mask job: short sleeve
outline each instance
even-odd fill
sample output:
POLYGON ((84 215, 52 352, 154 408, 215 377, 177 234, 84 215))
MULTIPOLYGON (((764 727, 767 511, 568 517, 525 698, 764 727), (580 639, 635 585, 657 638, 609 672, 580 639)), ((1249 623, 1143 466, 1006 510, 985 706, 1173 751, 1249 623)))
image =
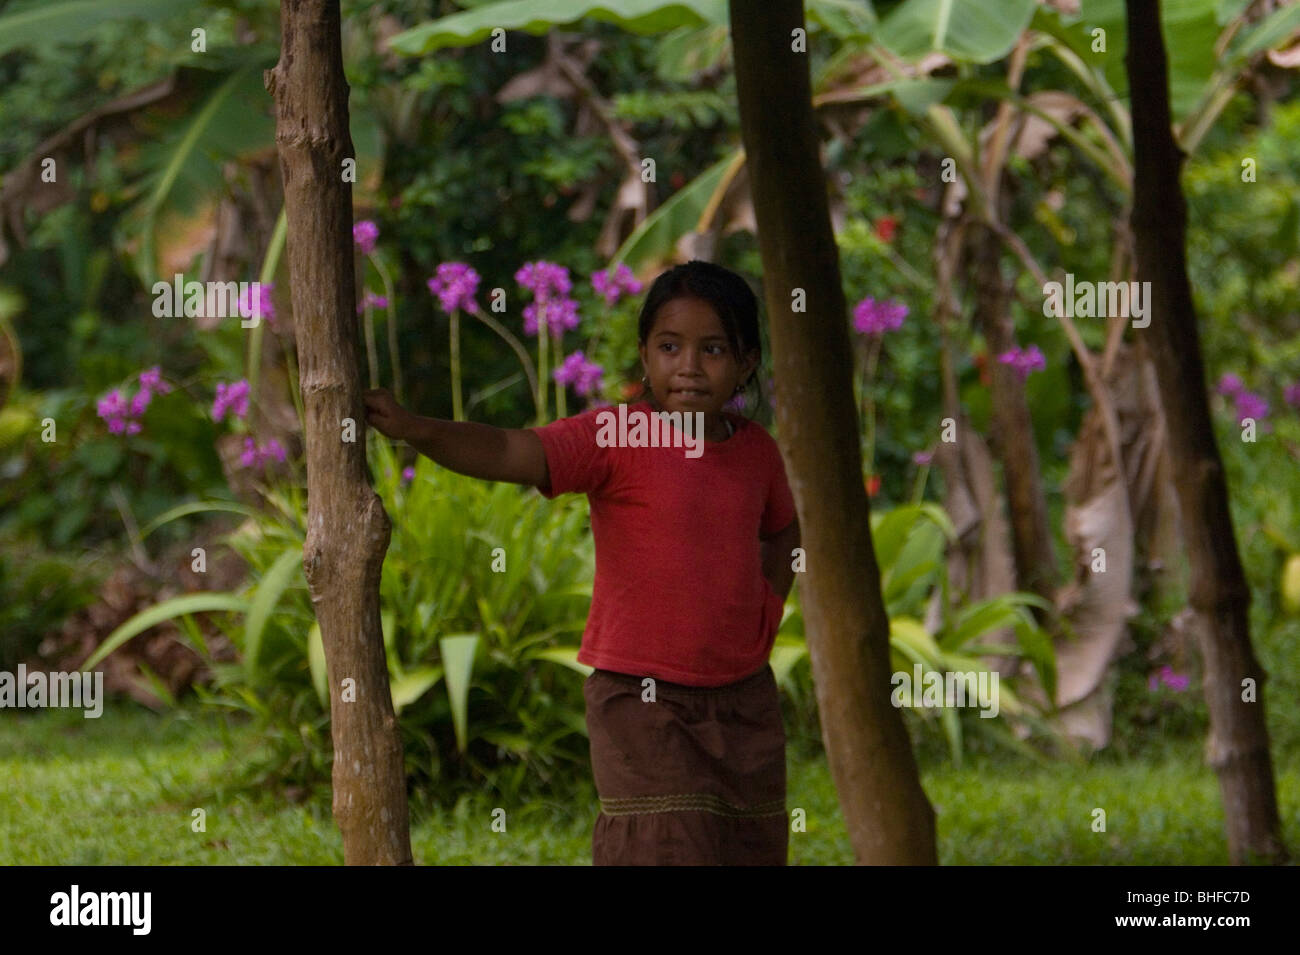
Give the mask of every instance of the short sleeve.
POLYGON ((597 441, 597 411, 591 410, 560 420, 532 429, 541 441, 546 458, 550 483, 549 489, 538 489, 548 499, 564 493, 591 493, 600 489, 609 479, 613 460, 610 448, 601 446, 597 441))
POLYGON ((788 484, 783 458, 775 441, 768 437, 771 464, 766 501, 760 525, 760 536, 767 537, 785 529, 796 518, 796 510, 791 490, 788 484))

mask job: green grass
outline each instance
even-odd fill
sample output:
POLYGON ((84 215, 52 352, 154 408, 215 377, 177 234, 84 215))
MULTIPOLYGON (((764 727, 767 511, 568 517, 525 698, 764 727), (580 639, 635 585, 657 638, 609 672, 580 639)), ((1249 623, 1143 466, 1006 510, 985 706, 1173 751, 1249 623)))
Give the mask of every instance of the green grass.
MULTIPOLYGON (((223 789, 224 733, 215 717, 190 710, 158 716, 127 704, 114 704, 98 720, 86 720, 79 711, 5 712, 0 722, 0 864, 341 864, 343 848, 324 793, 297 803, 284 792, 237 793, 223 789), (192 810, 206 812, 206 832, 191 831, 192 810)), ((1217 779, 1202 764, 1199 741, 1169 742, 1142 761, 1121 762, 1104 754, 1084 764, 1056 763, 1033 765, 1008 755, 978 757, 961 770, 939 763, 925 768, 922 779, 937 814, 942 864, 1227 864, 1217 779), (1093 809, 1106 811, 1106 832, 1093 832, 1093 809)), ((468 798, 452 809, 412 802, 412 849, 418 864, 588 864, 596 795, 586 780, 570 795, 513 806, 468 798), (505 809, 506 832, 493 832, 493 808, 505 809)), ((791 834, 791 863, 845 865, 853 861, 825 758, 799 755, 790 747, 788 807, 806 810, 807 831, 791 834)), ((1300 770, 1291 764, 1275 766, 1287 842, 1300 855, 1300 770)), ((243 747, 256 742, 247 726, 228 729, 230 741, 243 747)))

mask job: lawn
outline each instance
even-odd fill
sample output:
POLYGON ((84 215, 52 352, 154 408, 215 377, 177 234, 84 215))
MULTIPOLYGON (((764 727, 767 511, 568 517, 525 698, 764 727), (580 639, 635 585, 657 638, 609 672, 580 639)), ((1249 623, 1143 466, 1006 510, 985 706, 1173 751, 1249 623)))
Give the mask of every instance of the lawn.
MULTIPOLYGON (((99 719, 84 719, 78 710, 5 713, 0 720, 0 864, 340 864, 343 848, 326 799, 294 802, 282 793, 252 795, 223 791, 221 770, 225 751, 219 718, 189 709, 159 716, 128 704, 112 704, 99 719), (206 831, 193 831, 194 809, 204 810, 206 831)), ((1104 754, 1083 765, 1029 763, 1014 757, 981 756, 959 770, 946 763, 923 766, 923 782, 938 815, 940 861, 945 864, 1068 864, 1175 865, 1228 863, 1217 780, 1202 764, 1200 742, 1189 740, 1170 744, 1143 760, 1122 763, 1104 754), (1094 832, 1095 809, 1105 810, 1105 832, 1094 832)), ((575 796, 506 807, 506 832, 493 832, 493 808, 485 799, 467 799, 453 809, 412 803, 412 844, 418 864, 589 864, 591 827, 596 812, 594 792, 586 782, 575 796)), ((798 755, 790 747, 788 808, 806 810, 807 831, 791 834, 791 864, 851 864, 852 858, 825 758, 798 755)), ((1300 850, 1300 770, 1280 759, 1276 779, 1288 846, 1300 850)), ((247 726, 227 730, 237 744, 255 743, 247 726)))

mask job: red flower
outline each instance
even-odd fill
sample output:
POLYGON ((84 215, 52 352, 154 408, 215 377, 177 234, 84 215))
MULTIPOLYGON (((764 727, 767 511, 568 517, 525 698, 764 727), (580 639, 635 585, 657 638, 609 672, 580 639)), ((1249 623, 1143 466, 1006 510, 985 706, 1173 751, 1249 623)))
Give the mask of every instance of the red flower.
POLYGON ((674 189, 680 189, 685 183, 685 178, 681 171, 675 171, 670 177, 670 183, 674 189))
POLYGON ((873 474, 866 479, 865 485, 869 498, 873 498, 878 494, 881 484, 881 479, 880 475, 873 474))
POLYGON ((624 382, 620 387, 620 396, 625 399, 631 398, 640 395, 644 388, 643 383, 639 381, 633 382, 624 382))
POLYGON ((887 243, 892 241, 898 222, 898 218, 891 216, 884 216, 875 225, 875 234, 883 241, 887 243))

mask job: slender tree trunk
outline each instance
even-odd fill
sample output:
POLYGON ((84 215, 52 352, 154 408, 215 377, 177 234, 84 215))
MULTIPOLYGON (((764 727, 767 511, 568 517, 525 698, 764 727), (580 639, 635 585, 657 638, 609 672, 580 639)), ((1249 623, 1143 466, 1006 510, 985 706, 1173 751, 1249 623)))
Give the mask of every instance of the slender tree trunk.
POLYGON ((809 569, 800 586, 824 740, 849 835, 859 864, 935 864, 935 815, 921 784, 901 713, 891 705, 889 628, 869 526, 869 506, 863 482, 847 314, 811 102, 808 53, 792 51, 792 30, 805 27, 801 0, 772 0, 750 3, 731 2, 730 16, 742 133, 752 186, 778 391, 777 416, 809 569), (806 293, 806 312, 792 313, 795 289, 806 293))
POLYGON ((990 372, 994 446, 1002 466, 1012 532, 1012 540, 1018 588, 1034 593, 1051 603, 1055 600, 1057 569, 1030 412, 1025 393, 1025 385, 1015 369, 996 360, 1015 344, 1011 312, 1011 291, 1001 269, 1002 240, 988 227, 976 224, 971 235, 976 325, 985 337, 990 372))
POLYGON ((281 0, 281 60, 265 76, 277 110, 277 139, 285 195, 288 261, 304 409, 309 504, 304 569, 322 635, 330 689, 333 743, 333 813, 342 833, 346 865, 411 864, 403 753, 391 697, 380 623, 378 585, 392 525, 367 479, 365 418, 361 399, 350 190, 343 178, 343 159, 355 157, 348 125, 348 89, 342 66, 339 0, 281 0))
POLYGON ((1224 474, 1208 408, 1203 363, 1185 257, 1186 208, 1180 182, 1182 155, 1172 136, 1166 60, 1158 0, 1126 0, 1128 42, 1125 59, 1131 93, 1135 163, 1132 220, 1139 282, 1150 282, 1150 345, 1165 414, 1191 575, 1189 601, 1205 666, 1204 688, 1211 720, 1206 756, 1219 777, 1232 864, 1260 861, 1280 863, 1288 859, 1280 827, 1264 712, 1263 685, 1266 677, 1252 653, 1248 619, 1249 591, 1237 551, 1224 474))

